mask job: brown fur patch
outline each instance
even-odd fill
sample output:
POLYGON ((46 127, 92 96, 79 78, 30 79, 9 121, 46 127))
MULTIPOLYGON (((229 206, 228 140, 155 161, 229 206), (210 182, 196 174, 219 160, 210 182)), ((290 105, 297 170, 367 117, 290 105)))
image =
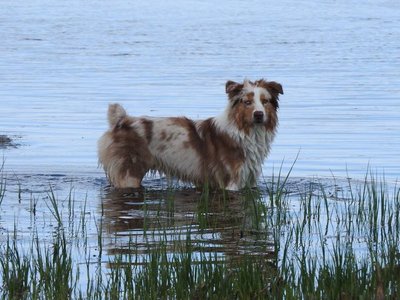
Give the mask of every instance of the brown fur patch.
POLYGON ((254 101, 254 92, 250 92, 246 94, 245 99, 249 101, 254 101))
POLYGON ((166 140, 167 136, 167 133, 163 130, 160 135, 160 140, 163 140, 161 141, 166 140))
POLYGON ((151 142, 153 135, 153 121, 146 119, 141 119, 141 123, 142 123, 144 127, 146 140, 148 144, 151 142))
POLYGON ((171 124, 188 129, 192 128, 194 125, 194 124, 193 120, 191 120, 185 117, 171 117, 170 120, 171 124))
POLYGON ((112 133, 112 138, 113 142, 109 153, 110 157, 117 157, 123 161, 119 170, 119 177, 124 178, 128 174, 133 177, 141 179, 151 167, 152 163, 152 156, 144 139, 132 128, 126 126, 120 129, 114 129, 112 133))
POLYGON ((251 107, 247 107, 244 103, 240 103, 240 104, 234 107, 231 111, 229 117, 232 120, 237 124, 238 129, 244 131, 247 135, 250 131, 250 130, 253 125, 253 111, 251 107))
POLYGON ((204 157, 204 145, 197 131, 194 121, 184 117, 180 117, 182 118, 171 118, 171 121, 174 125, 185 128, 186 132, 188 132, 189 139, 189 143, 192 148, 196 150, 201 157, 204 157))
POLYGON ((173 133, 169 134, 169 135, 166 139, 167 142, 170 142, 173 138, 174 140, 175 135, 176 134, 173 133))
POLYGON ((226 185, 233 179, 231 174, 237 174, 238 169, 242 164, 244 160, 244 153, 242 148, 229 136, 225 133, 219 132, 213 123, 211 118, 200 122, 199 131, 203 139, 204 146, 203 147, 204 151, 203 156, 208 167, 213 169, 213 172, 209 172, 212 176, 212 181, 220 184, 221 185, 226 185))
POLYGON ((270 105, 265 108, 265 109, 268 116, 267 118, 267 122, 265 124, 265 129, 268 131, 275 131, 277 126, 278 126, 278 118, 276 110, 276 108, 271 105, 270 105))

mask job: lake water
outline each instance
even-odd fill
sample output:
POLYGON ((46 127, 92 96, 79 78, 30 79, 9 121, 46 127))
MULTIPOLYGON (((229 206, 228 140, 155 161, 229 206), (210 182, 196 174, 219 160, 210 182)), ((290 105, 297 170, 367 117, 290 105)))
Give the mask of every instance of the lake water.
POLYGON ((285 94, 281 97, 280 126, 271 154, 264 167, 265 176, 272 174, 272 166, 278 168, 283 160, 290 166, 299 151, 299 157, 293 172, 293 176, 346 176, 346 168, 352 177, 364 176, 368 164, 395 180, 400 175, 400 41, 400 3, 396 1, 251 1, 179 1, 40 1, 18 2, 3 0, 0 11, 0 132, 17 138, 18 148, 2 150, 8 171, 19 173, 93 174, 96 178, 103 178, 102 172, 97 166, 96 141, 106 128, 106 109, 109 102, 121 102, 131 114, 160 116, 183 115, 194 118, 204 118, 218 114, 225 107, 224 83, 229 79, 235 80, 265 78, 282 83, 285 94))
MULTIPOLYGON (((296 1, 185 1, 181 0, 167 1, 20 1, 2 0, 0 11, 0 134, 10 136, 18 146, 0 149, 0 155, 4 156, 4 172, 7 179, 7 192, 0 211, 0 231, 11 233, 15 224, 19 225, 21 243, 31 241, 33 225, 44 239, 50 239, 57 226, 49 220, 49 185, 53 188, 60 201, 67 200, 71 187, 76 199, 76 215, 87 209, 89 228, 89 252, 99 254, 96 248, 99 219, 104 218, 109 236, 109 254, 116 247, 113 243, 126 243, 126 235, 141 236, 144 217, 143 202, 108 193, 104 174, 97 164, 96 144, 99 137, 107 128, 106 111, 109 102, 121 102, 131 114, 160 116, 183 115, 193 118, 206 118, 221 113, 227 101, 224 91, 225 81, 264 78, 280 82, 284 89, 280 104, 280 127, 271 154, 262 169, 266 178, 277 172, 282 164, 285 173, 298 155, 292 174, 292 188, 297 191, 296 183, 306 186, 315 178, 363 178, 369 166, 385 174, 387 180, 398 181, 400 176, 400 2, 395 0, 357 1, 310 0, 296 1), (32 204, 37 205, 38 220, 32 220, 32 204)), ((195 193, 182 191, 176 196, 174 223, 184 231, 198 207, 195 193)), ((157 191, 145 201, 151 212, 165 209, 166 198, 157 191)), ((221 244, 228 253, 229 244, 224 237, 231 235, 222 231, 212 238, 202 236, 203 242, 221 244)), ((143 182, 147 187, 159 190, 166 186, 163 180, 151 178, 143 182)), ((299 206, 294 200, 293 209, 299 206)), ((81 257, 77 249, 75 256, 81 257)))

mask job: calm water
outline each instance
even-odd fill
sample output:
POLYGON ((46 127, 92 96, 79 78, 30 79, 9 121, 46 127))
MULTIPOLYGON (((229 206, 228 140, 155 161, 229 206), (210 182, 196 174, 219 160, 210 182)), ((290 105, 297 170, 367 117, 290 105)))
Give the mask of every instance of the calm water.
MULTIPOLYGON (((95 261, 99 252, 97 245, 98 226, 104 219, 105 241, 109 253, 124 247, 131 236, 139 238, 143 235, 143 221, 146 215, 171 212, 166 196, 159 191, 166 182, 149 178, 144 184, 158 191, 147 196, 146 200, 107 192, 105 177, 97 165, 96 144, 98 138, 106 128, 106 111, 109 102, 121 102, 131 114, 160 116, 183 115, 194 118, 206 118, 217 114, 225 107, 224 83, 228 80, 256 79, 262 77, 282 83, 285 93, 281 98, 279 131, 270 156, 264 166, 264 175, 268 177, 282 165, 286 171, 299 153, 293 173, 293 190, 298 190, 297 183, 307 186, 311 177, 346 177, 363 178, 368 165, 385 173, 387 179, 397 181, 400 177, 400 2, 396 0, 378 1, 306 1, 157 1, 20 1, 2 0, 0 11, 0 133, 12 137, 19 146, 0 150, 5 159, 4 169, 7 179, 7 193, 0 210, 0 229, 2 243, 18 224, 21 245, 32 240, 32 228, 36 228, 43 240, 50 240, 57 227, 49 212, 49 185, 53 188, 64 209, 72 186, 75 203, 72 226, 78 226, 82 210, 87 214, 88 249, 82 254, 78 244, 74 252, 80 262, 86 255, 95 261), (32 205, 36 206, 36 216, 32 216, 32 205)), ((218 228, 199 234, 191 228, 194 238, 211 249, 220 247, 226 253, 240 251, 240 241, 229 239, 237 234, 241 208, 240 203, 231 205, 232 221, 222 217, 219 208, 212 208, 218 228)), ((165 216, 173 231, 177 228, 185 234, 198 210, 198 196, 192 191, 179 191, 175 198, 173 214, 165 216)), ((270 241, 261 242, 262 249, 270 248, 270 241)), ((292 206, 295 211, 299 204, 293 200, 292 206)), ((169 239, 176 239, 176 233, 171 233, 169 239)))
POLYGON ((224 83, 228 79, 238 80, 265 77, 283 84, 285 95, 281 97, 280 128, 271 155, 264 167, 264 175, 271 175, 272 166, 279 167, 283 159, 289 163, 300 153, 294 172, 295 176, 331 176, 331 171, 337 176, 346 176, 346 167, 352 177, 363 176, 368 164, 385 172, 386 176, 397 180, 400 174, 400 75, 400 3, 396 1, 253 1, 161 1, 40 1, 18 2, 4 0, 0 9, 0 133, 16 137, 20 148, 3 150, 7 170, 18 173, 94 174, 97 179, 104 175, 97 167, 96 140, 107 127, 105 113, 109 102, 122 102, 130 113, 162 116, 183 115, 195 118, 204 118, 218 114, 225 105, 224 83))

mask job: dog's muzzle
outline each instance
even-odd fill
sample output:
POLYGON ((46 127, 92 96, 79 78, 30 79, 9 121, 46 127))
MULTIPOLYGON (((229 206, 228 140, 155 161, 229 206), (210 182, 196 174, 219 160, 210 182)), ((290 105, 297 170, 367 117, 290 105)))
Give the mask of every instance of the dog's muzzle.
POLYGON ((260 111, 255 111, 253 114, 254 123, 263 123, 264 121, 264 112, 260 111))

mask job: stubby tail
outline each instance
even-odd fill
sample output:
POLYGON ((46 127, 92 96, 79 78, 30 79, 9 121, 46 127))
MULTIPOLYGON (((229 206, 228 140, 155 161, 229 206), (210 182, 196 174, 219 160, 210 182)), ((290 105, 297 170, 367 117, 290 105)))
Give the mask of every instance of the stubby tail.
POLYGON ((121 105, 117 104, 110 104, 108 110, 108 118, 109 124, 111 128, 115 127, 123 118, 127 116, 127 114, 125 110, 121 105))

